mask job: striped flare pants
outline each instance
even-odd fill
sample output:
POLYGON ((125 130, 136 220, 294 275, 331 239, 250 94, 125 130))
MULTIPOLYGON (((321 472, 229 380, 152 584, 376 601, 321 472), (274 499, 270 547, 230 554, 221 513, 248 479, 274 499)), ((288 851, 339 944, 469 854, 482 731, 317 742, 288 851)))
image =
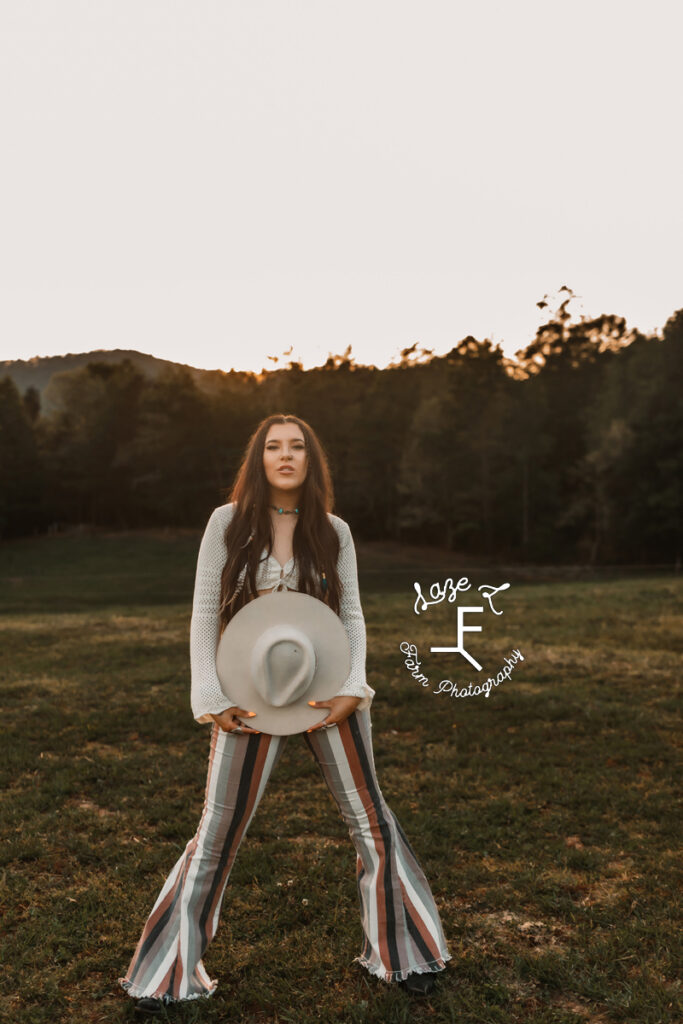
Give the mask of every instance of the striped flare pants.
MULTIPOLYGON (((226 733, 213 724, 204 805, 198 829, 169 874, 147 920, 124 978, 117 979, 131 997, 155 997, 167 1003, 213 995, 218 983, 209 977, 201 959, 217 930, 223 897, 236 853, 254 815, 270 775, 277 764, 288 737, 226 733)), ((430 887, 403 830, 382 795, 375 773, 370 711, 356 711, 339 725, 302 734, 318 765, 347 826, 357 854, 356 867, 363 937, 360 955, 354 960, 386 982, 403 980, 409 974, 442 971, 450 955, 430 887)))

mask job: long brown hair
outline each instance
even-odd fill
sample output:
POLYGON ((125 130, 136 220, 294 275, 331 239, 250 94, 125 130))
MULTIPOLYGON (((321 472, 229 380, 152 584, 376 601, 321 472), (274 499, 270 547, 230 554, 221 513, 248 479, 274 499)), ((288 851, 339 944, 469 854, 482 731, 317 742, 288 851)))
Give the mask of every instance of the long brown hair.
POLYGON ((220 629, 221 633, 234 614, 258 593, 256 586, 257 567, 264 547, 271 555, 274 536, 269 509, 269 486, 263 464, 263 455, 267 434, 273 424, 294 423, 300 428, 304 437, 308 463, 307 472, 299 498, 299 512, 293 536, 293 554, 298 570, 298 590, 324 600, 335 613, 339 613, 341 586, 336 567, 339 550, 339 537, 327 514, 334 506, 333 488, 327 458, 320 442, 312 428, 298 416, 287 414, 273 414, 262 420, 251 436, 228 499, 237 504, 224 535, 228 555, 221 577, 220 629), (246 565, 246 572, 242 586, 237 593, 239 575, 246 565), (323 572, 326 579, 326 588, 322 582, 323 572))

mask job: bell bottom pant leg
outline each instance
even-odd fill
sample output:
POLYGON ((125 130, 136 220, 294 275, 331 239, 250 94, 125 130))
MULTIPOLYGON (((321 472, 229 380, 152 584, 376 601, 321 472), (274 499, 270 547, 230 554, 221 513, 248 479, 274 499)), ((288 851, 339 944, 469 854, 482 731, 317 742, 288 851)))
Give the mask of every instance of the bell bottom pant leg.
POLYGON ((117 980, 132 998, 155 997, 167 1003, 213 995, 218 981, 210 979, 201 959, 217 930, 222 901, 234 858, 261 799, 267 782, 282 753, 287 737, 227 733, 213 724, 204 805, 198 829, 169 874, 145 925, 125 975, 117 980))
POLYGON ((337 726, 303 734, 348 827, 357 855, 357 882, 364 938, 360 955, 354 960, 388 983, 403 980, 411 973, 428 973, 445 970, 445 961, 451 959, 437 908, 427 880, 401 826, 382 795, 375 772, 370 711, 366 709, 354 713, 337 726))

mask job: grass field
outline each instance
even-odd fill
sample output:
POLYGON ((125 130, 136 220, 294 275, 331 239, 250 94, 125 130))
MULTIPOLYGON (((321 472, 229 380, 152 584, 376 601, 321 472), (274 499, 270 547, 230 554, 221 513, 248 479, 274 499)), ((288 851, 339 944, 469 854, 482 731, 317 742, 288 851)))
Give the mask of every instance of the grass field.
MULTIPOLYGON (((297 1024, 312 1022, 554 1022, 674 1022, 682 1013, 674 966, 680 959, 676 698, 683 648, 683 584, 673 576, 565 582, 516 582, 494 602, 503 615, 477 615, 484 628, 467 636, 467 646, 490 674, 518 647, 525 659, 488 697, 455 698, 432 691, 443 677, 465 685, 477 675, 458 655, 430 654, 429 646, 453 641, 457 605, 445 602, 415 616, 413 583, 462 576, 465 563, 435 552, 388 557, 386 548, 358 545, 361 591, 368 630, 368 679, 378 692, 372 710, 377 770, 384 794, 418 854, 437 901, 453 957, 429 1000, 415 1000, 352 963, 361 941, 352 843, 303 740, 292 736, 236 860, 226 893, 220 927, 203 960, 219 984, 215 997, 169 1011, 169 1020, 297 1024), (409 675, 398 645, 405 640, 417 645, 430 685, 424 688, 409 675)), ((189 704, 189 619, 198 533, 43 537, 0 544, 0 675, 2 706, 1 1021, 21 1023, 133 1021, 133 1002, 117 984, 166 875, 197 828, 203 801, 210 728, 194 723, 189 704)), ((500 570, 466 565, 473 587, 507 580, 500 570)))

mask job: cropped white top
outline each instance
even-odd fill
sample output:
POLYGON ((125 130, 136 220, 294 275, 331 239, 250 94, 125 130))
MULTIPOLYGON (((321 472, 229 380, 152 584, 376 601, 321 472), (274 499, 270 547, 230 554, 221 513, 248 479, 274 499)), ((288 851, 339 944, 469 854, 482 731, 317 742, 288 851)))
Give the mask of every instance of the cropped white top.
MULTIPOLYGON (((234 502, 215 508, 209 519, 200 545, 196 573, 190 631, 191 695, 192 712, 198 723, 213 722, 210 714, 219 714, 235 703, 223 691, 216 670, 216 654, 220 633, 220 599, 221 577, 227 556, 224 534, 234 511, 234 502)), ((366 647, 365 623, 360 601, 355 548, 348 523, 329 512, 328 517, 338 533, 340 542, 337 570, 342 587, 340 602, 340 617, 350 641, 351 672, 336 696, 353 696, 362 698, 359 709, 369 708, 376 691, 367 684, 365 671, 366 647)), ((283 566, 264 549, 256 575, 257 589, 298 589, 298 571, 293 557, 283 566)), ((242 586, 246 572, 246 566, 239 577, 238 588, 242 586)))
MULTIPOLYGON (((268 556, 265 547, 261 553, 261 557, 256 574, 256 584, 258 590, 268 589, 273 590, 291 589, 295 591, 298 587, 298 569, 293 556, 283 567, 272 554, 268 556)), ((246 565, 238 576, 237 593, 241 590, 246 574, 246 565)))

